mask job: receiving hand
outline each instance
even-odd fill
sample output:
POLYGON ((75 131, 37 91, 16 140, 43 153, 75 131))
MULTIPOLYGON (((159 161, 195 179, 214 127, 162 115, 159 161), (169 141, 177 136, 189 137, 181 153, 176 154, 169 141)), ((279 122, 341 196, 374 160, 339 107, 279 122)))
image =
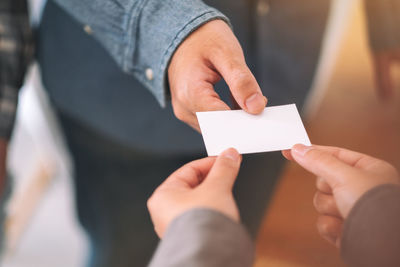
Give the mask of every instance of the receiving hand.
POLYGON ((383 184, 399 184, 399 176, 395 168, 386 162, 363 154, 339 148, 332 147, 316 146, 307 147, 303 145, 296 145, 289 151, 283 151, 285 157, 296 162, 304 168, 317 176, 316 187, 317 185, 317 192, 314 198, 314 206, 320 215, 318 219, 317 226, 320 233, 324 238, 339 247, 343 222, 348 216, 352 208, 362 195, 373 188, 383 184))
POLYGON ((391 74, 392 67, 394 63, 400 64, 400 48, 395 48, 381 51, 374 54, 374 66, 378 93, 381 98, 385 99, 394 96, 394 83, 393 78, 391 74))
POLYGON ((234 220, 239 222, 239 213, 232 194, 232 189, 240 167, 241 157, 235 149, 228 149, 221 154, 218 158, 210 157, 191 162, 176 171, 161 184, 155 191, 148 201, 147 205, 154 225, 155 230, 160 238, 163 236, 170 223, 177 217, 187 211, 194 208, 207 208, 216 210, 224 214, 234 220))
POLYGON ((173 110, 176 117, 189 125, 198 131, 200 131, 196 116, 196 112, 204 111, 229 110, 229 106, 221 100, 219 96, 214 89, 214 85, 223 78, 227 82, 234 99, 241 108, 247 112, 253 114, 260 114, 266 106, 267 100, 263 95, 259 86, 255 78, 247 66, 245 60, 242 49, 239 43, 228 25, 223 20, 215 20, 205 24, 188 36, 188 37, 178 48, 171 60, 168 70, 168 75, 171 93, 173 110))

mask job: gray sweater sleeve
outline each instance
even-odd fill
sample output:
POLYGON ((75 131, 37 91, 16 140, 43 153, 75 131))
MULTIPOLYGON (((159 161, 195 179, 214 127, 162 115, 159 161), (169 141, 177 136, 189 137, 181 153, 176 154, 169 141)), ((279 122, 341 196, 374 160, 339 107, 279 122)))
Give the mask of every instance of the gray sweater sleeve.
POLYGON ((371 190, 362 196, 352 209, 348 218, 345 223, 343 232, 341 248, 342 257, 350 266, 357 267, 396 267, 400 266, 400 186, 392 185, 382 185, 371 190))
POLYGON ((77 20, 82 24, 82 28, 90 29, 90 33, 103 45, 123 71, 134 76, 146 87, 152 92, 162 106, 166 103, 168 90, 167 77, 167 68, 171 58, 176 49, 188 35, 206 22, 216 19, 229 20, 217 10, 205 4, 200 0, 68 0, 54 0, 77 20))
POLYGON ((150 267, 216 267, 226 266, 233 267, 247 267, 252 266, 254 253, 254 249, 250 237, 242 225, 239 224, 222 214, 216 211, 208 209, 193 209, 180 216, 172 222, 163 239, 160 243, 150 264, 150 267))
POLYGON ((400 47, 400 0, 365 0, 365 5, 368 22, 368 27, 370 43, 372 50, 379 51, 394 47, 400 47))

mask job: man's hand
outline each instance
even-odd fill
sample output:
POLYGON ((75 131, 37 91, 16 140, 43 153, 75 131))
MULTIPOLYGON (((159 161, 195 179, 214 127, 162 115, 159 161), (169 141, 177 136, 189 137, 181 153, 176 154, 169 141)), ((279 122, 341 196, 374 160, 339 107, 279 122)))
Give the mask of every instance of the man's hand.
POLYGON ((399 176, 395 168, 386 162, 363 154, 339 148, 318 146, 307 147, 303 145, 296 145, 289 151, 283 151, 285 157, 291 160, 295 160, 298 164, 317 176, 316 187, 317 185, 317 191, 314 198, 314 206, 320 215, 317 222, 317 227, 320 233, 325 239, 339 247, 342 228, 343 220, 347 218, 353 206, 360 198, 365 193, 375 187, 384 184, 400 184, 399 176))
POLYGON ((375 53, 373 57, 377 88, 379 96, 383 99, 388 99, 394 95, 394 83, 392 75, 392 71, 393 64, 400 64, 400 48, 393 48, 395 49, 390 49, 378 52, 375 53))
POLYGON ((222 213, 236 221, 239 221, 239 213, 232 194, 232 189, 240 167, 241 157, 235 149, 228 149, 221 154, 218 158, 210 157, 191 162, 176 171, 161 184, 155 191, 148 201, 147 205, 154 225, 155 230, 160 238, 163 236, 169 225, 174 219, 186 211, 195 208, 207 208, 216 210, 222 213))
POLYGON ((196 130, 200 131, 195 112, 201 111, 230 110, 228 105, 222 101, 214 89, 214 85, 223 78, 227 82, 234 99, 241 108, 247 112, 254 114, 261 113, 266 106, 267 100, 262 94, 260 87, 246 64, 242 49, 239 43, 228 25, 223 20, 215 20, 205 24, 190 35, 179 47, 172 58, 168 70, 168 75, 171 93, 173 110, 177 118, 188 124, 196 130))

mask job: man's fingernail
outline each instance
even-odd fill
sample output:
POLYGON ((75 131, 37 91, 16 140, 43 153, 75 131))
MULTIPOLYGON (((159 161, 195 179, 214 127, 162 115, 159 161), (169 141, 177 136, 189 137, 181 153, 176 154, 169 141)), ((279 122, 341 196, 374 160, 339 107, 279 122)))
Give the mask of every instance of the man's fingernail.
POLYGON ((264 96, 263 97, 260 93, 256 93, 247 98, 247 99, 245 103, 248 111, 252 113, 256 113, 261 112, 264 108, 266 104, 264 96))
POLYGON ((240 160, 240 155, 237 150, 233 148, 230 148, 221 153, 221 156, 224 157, 228 158, 234 161, 235 161, 235 162, 240 160))
POLYGON ((263 106, 266 106, 268 102, 268 101, 267 97, 264 96, 265 105, 263 106))
POLYGON ((298 155, 300 156, 304 156, 308 151, 312 149, 312 146, 306 146, 302 144, 295 144, 297 145, 293 146, 292 151, 298 155))

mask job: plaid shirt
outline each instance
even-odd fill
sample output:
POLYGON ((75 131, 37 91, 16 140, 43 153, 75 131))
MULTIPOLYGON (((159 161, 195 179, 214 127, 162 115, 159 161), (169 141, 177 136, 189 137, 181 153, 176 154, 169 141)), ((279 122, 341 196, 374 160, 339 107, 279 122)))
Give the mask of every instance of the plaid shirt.
POLYGON ((9 139, 11 134, 15 119, 18 96, 18 92, 23 83, 26 71, 33 54, 33 45, 32 32, 30 26, 26 0, 1 0, 0 3, 0 138, 9 139))

